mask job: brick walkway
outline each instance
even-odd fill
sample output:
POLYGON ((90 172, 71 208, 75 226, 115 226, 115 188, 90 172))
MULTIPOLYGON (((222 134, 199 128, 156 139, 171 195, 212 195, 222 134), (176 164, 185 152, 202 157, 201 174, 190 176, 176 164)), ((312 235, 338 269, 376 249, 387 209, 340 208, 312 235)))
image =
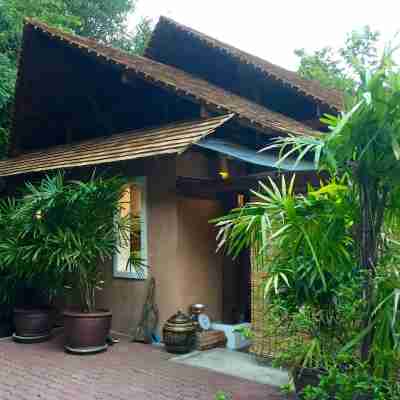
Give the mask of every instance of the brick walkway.
POLYGON ((284 398, 279 393, 278 389, 202 369, 180 365, 168 361, 170 355, 153 347, 124 341, 112 347, 105 353, 88 356, 80 356, 68 355, 62 351, 62 337, 58 337, 50 342, 26 345, 5 341, 0 342, 0 400, 123 400, 214 400, 216 391, 221 390, 231 394, 234 400, 246 399, 251 400, 280 400, 284 398))

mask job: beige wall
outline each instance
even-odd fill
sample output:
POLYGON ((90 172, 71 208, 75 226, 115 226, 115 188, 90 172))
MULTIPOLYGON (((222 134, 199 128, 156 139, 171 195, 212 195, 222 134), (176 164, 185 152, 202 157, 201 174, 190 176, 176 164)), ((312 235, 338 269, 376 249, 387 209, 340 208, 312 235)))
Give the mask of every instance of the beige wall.
MULTIPOLYGON (((128 164, 123 173, 128 176, 147 175, 148 253, 148 263, 150 267, 150 274, 153 274, 156 280, 156 288, 157 302, 160 307, 160 315, 163 320, 170 312, 174 310, 176 301, 170 296, 169 289, 171 285, 171 277, 176 276, 177 272, 176 258, 178 238, 178 231, 177 210, 175 189, 176 173, 176 166, 175 157, 151 160, 137 168, 135 164, 128 164)), ((105 282, 104 289, 99 296, 99 306, 112 309, 113 315, 113 329, 128 334, 140 319, 147 292, 148 280, 144 281, 128 279, 113 278, 111 262, 105 268, 105 282)))
POLYGON ((185 177, 200 178, 214 178, 218 176, 217 169, 218 171, 218 162, 216 157, 212 157, 208 156, 203 152, 198 151, 194 150, 189 150, 180 155, 177 159, 177 176, 185 177))
POLYGON ((217 201, 211 200, 204 200, 183 198, 179 198, 178 203, 179 230, 178 243, 178 251, 180 270, 181 274, 180 279, 180 285, 182 285, 182 307, 186 307, 191 304, 198 303, 202 303, 207 305, 207 312, 213 320, 221 320, 222 316, 222 300, 223 296, 222 289, 222 259, 220 255, 215 253, 216 247, 216 230, 209 222, 209 220, 221 215, 222 211, 217 201))
MULTIPOLYGON (((160 314, 160 326, 179 309, 186 311, 189 305, 198 302, 206 303, 209 307, 209 313, 214 318, 221 318, 222 310, 222 264, 219 256, 215 255, 215 231, 208 223, 209 219, 221 214, 217 201, 190 199, 176 196, 176 185, 177 165, 175 157, 164 157, 147 161, 140 164, 128 163, 122 171, 124 175, 139 176, 147 175, 148 239, 148 260, 150 267, 150 273, 156 278, 156 299, 160 314)), ((111 309, 113 313, 113 330, 129 334, 140 320, 147 291, 148 281, 114 278, 112 274, 112 262, 104 266, 105 280, 104 290, 99 294, 98 306, 111 309)))

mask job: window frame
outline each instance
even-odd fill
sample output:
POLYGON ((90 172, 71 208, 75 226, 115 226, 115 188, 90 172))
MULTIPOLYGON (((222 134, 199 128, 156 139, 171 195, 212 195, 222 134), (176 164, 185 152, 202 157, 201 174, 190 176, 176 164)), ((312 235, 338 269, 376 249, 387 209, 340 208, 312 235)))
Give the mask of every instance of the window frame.
POLYGON ((115 253, 113 257, 113 278, 124 279, 129 279, 143 281, 147 279, 148 275, 148 233, 147 190, 147 181, 146 177, 142 176, 129 179, 128 185, 131 184, 139 186, 141 190, 141 206, 140 225, 141 257, 143 261, 142 271, 138 272, 133 269, 128 269, 124 271, 119 270, 122 256, 120 252, 115 253))

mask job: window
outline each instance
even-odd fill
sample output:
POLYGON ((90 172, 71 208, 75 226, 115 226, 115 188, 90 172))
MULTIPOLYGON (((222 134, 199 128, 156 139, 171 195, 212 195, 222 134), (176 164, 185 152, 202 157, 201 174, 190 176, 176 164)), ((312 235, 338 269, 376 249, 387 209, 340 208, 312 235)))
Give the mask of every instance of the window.
POLYGON ((147 276, 147 226, 146 203, 146 191, 145 178, 137 178, 126 186, 121 201, 121 212, 123 216, 129 215, 131 217, 132 227, 130 234, 129 241, 120 247, 120 251, 114 255, 113 266, 113 275, 118 278, 139 279, 144 280, 147 276), (130 261, 131 257, 140 260, 141 265, 132 265, 130 261))

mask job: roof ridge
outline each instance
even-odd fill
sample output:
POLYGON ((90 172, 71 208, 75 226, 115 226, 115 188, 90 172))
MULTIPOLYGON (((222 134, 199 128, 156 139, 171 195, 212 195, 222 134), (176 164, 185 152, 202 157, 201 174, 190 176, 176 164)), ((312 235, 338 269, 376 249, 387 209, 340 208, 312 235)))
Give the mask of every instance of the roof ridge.
POLYGON ((100 43, 95 40, 65 32, 60 29, 51 27, 40 21, 31 18, 26 20, 24 35, 30 34, 28 29, 36 30, 65 44, 83 50, 87 55, 91 53, 111 64, 117 65, 129 72, 131 72, 142 79, 162 88, 171 91, 196 103, 204 105, 219 114, 236 114, 239 122, 254 129, 259 129, 268 134, 287 134, 310 135, 319 133, 301 122, 277 112, 271 111, 266 107, 238 95, 179 69, 143 56, 133 55, 118 49, 113 48, 100 43))
MULTIPOLYGON (((149 60, 149 58, 144 56, 139 55, 130 53, 125 50, 118 48, 113 47, 109 45, 101 43, 100 41, 92 37, 88 37, 66 31, 58 27, 52 26, 46 23, 34 18, 30 17, 25 17, 24 20, 25 25, 28 24, 32 25, 34 28, 37 27, 48 32, 52 36, 57 36, 61 39, 69 37, 70 41, 75 42, 79 39, 85 42, 89 42, 90 46, 86 45, 80 47, 88 47, 97 48, 105 50, 112 50, 119 53, 124 55, 132 59, 137 58, 149 60)), ((76 42, 75 45, 79 46, 76 42)))
POLYGON ((197 30, 180 23, 171 18, 161 15, 159 21, 161 21, 174 26, 182 31, 195 36, 199 39, 230 54, 232 56, 248 64, 253 65, 256 69, 260 70, 267 75, 292 87, 304 95, 309 96, 329 106, 339 110, 342 105, 341 103, 343 99, 339 100, 343 94, 338 90, 325 88, 316 80, 307 79, 302 77, 296 72, 287 69, 255 55, 249 53, 234 46, 217 39, 197 30), (310 93, 306 90, 286 77, 283 77, 273 71, 268 70, 267 66, 271 68, 278 69, 282 73, 291 75, 302 84, 309 86, 310 85, 314 86, 316 89, 339 98, 333 103, 316 94, 310 93))

